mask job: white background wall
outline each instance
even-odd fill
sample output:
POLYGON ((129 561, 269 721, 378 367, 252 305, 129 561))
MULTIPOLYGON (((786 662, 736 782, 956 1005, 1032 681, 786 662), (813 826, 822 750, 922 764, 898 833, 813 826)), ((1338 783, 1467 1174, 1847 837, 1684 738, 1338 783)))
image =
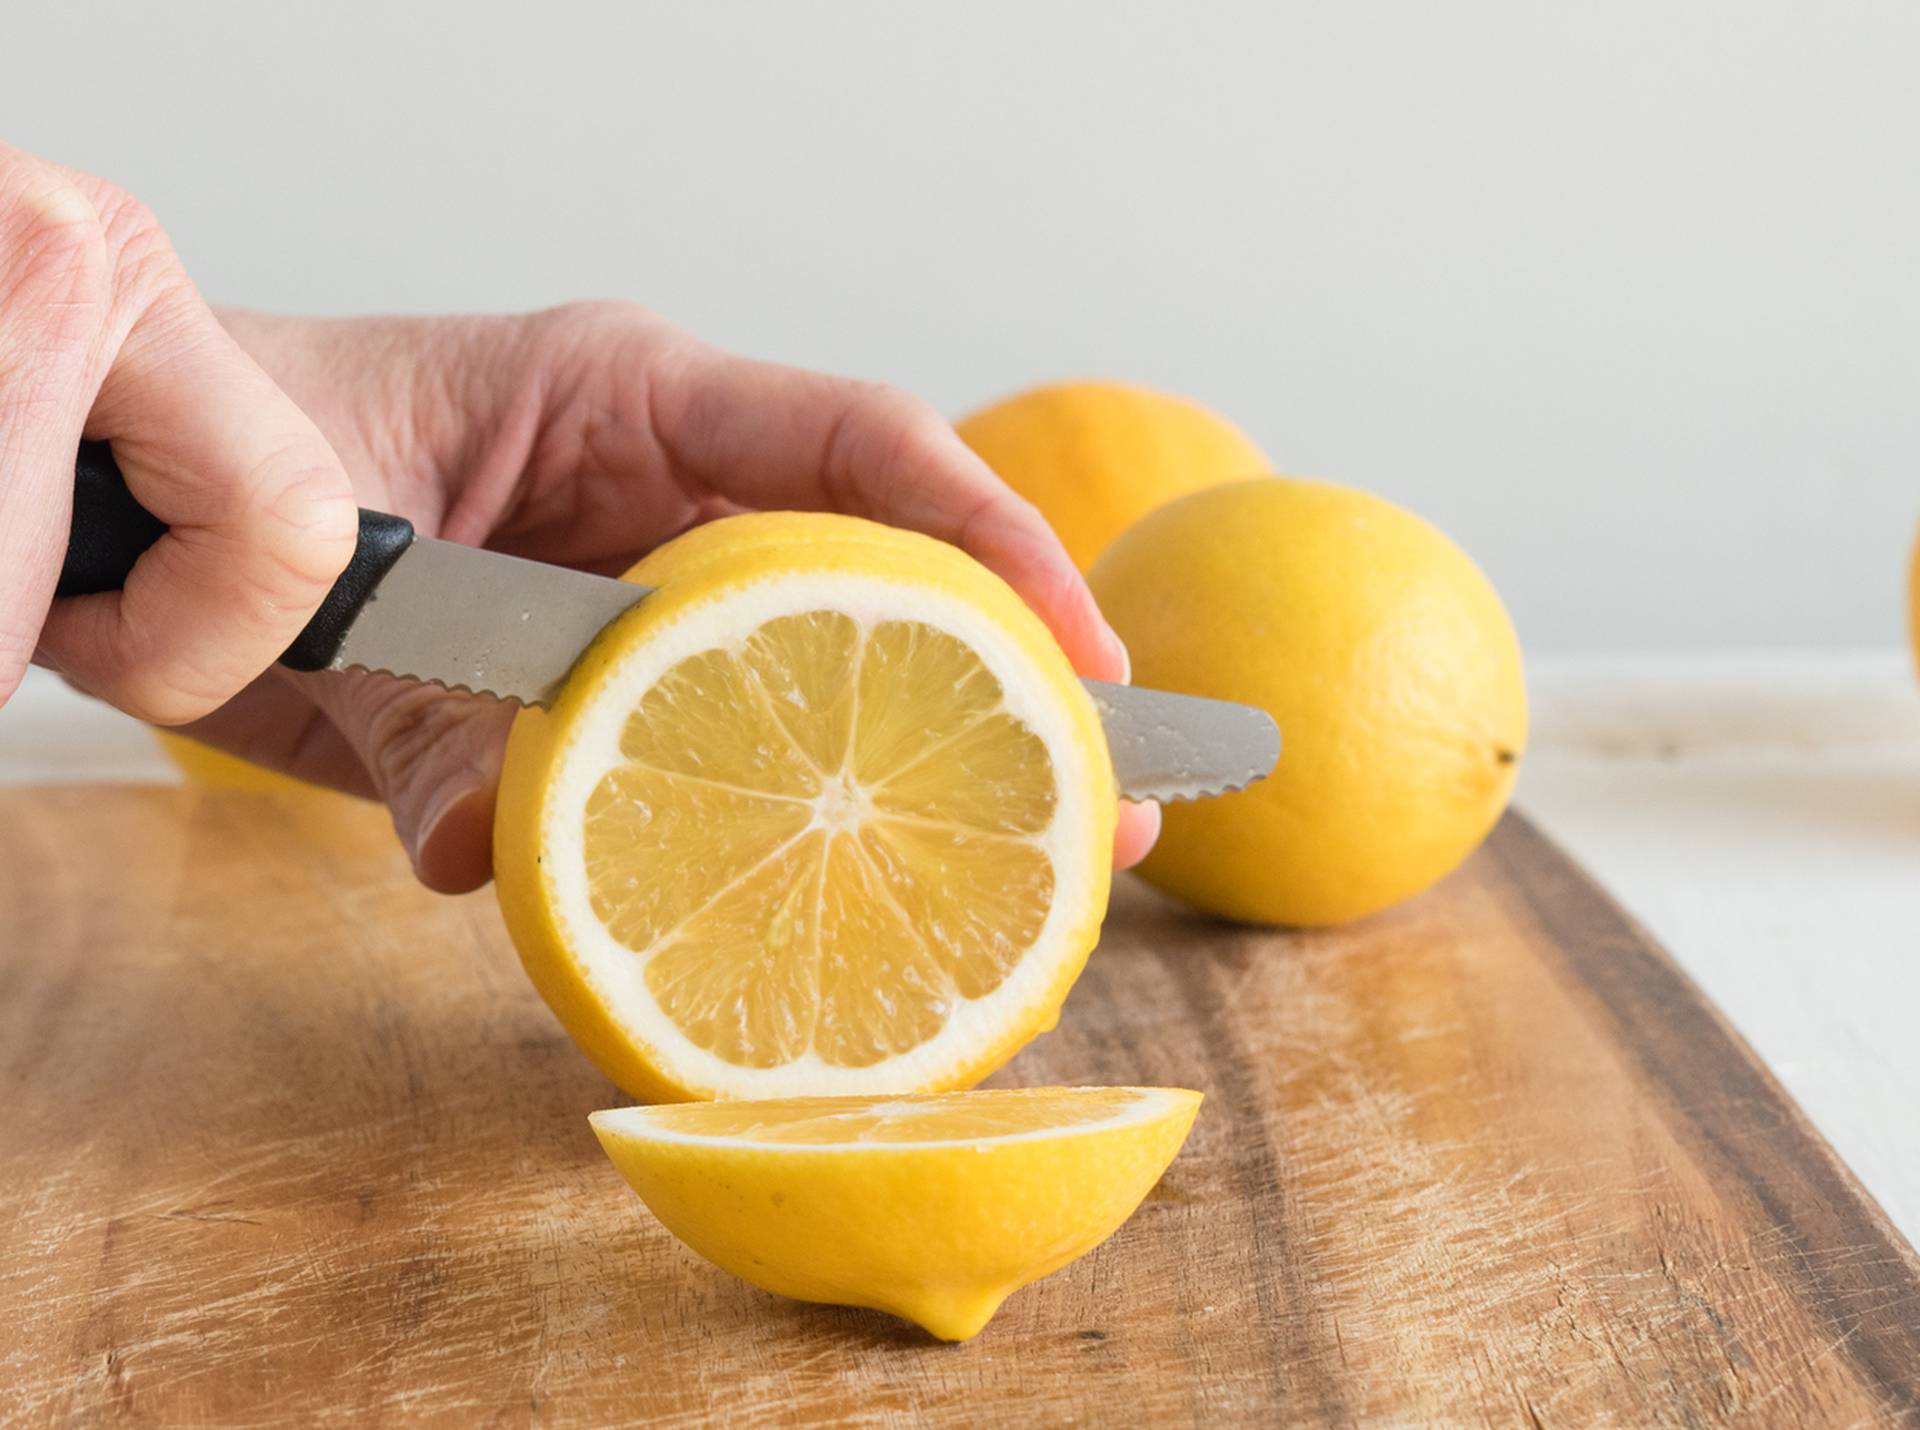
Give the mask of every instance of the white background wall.
POLYGON ((1873 645, 1900 640, 1903 575, 1920 489, 1920 5, 1805 0, 1407 3, 575 4, 504 0, 429 5, 9 2, 0 25, 0 137, 120 180, 155 206, 215 300, 317 312, 525 307, 588 294, 642 299, 711 339, 765 356, 891 379, 954 411, 1039 378, 1105 373, 1189 392, 1237 417, 1288 470, 1344 479, 1401 499, 1452 532, 1491 571, 1533 650, 1873 645))

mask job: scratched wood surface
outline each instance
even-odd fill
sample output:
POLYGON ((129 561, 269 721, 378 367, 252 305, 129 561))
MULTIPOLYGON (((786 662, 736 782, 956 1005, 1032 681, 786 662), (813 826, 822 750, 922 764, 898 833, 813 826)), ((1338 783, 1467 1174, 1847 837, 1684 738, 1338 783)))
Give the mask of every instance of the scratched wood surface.
POLYGON ((1920 1264, 1769 1076, 1657 948, 1527 823, 1513 816, 1459 875, 1404 909, 1345 931, 1285 936, 1190 917, 1129 882, 1057 1030, 1015 1061, 1000 1081, 1181 1083, 1209 1094, 1189 1147, 1139 1214, 1105 1248, 1015 1297, 978 1340, 951 1348, 876 1314, 787 1303, 732 1280, 671 1241, 620 1183, 588 1135, 586 1112, 623 1100, 579 1058, 523 982, 487 897, 440 900, 411 887, 379 814, 343 800, 78 787, 0 794, 0 1414, 18 1423, 1058 1423, 1920 1424, 1920 1264))

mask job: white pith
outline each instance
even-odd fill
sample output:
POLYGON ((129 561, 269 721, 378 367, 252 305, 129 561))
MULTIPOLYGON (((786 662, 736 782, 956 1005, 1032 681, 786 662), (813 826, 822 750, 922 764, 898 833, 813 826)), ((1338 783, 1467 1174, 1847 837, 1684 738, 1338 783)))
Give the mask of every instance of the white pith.
MULTIPOLYGON (((590 1114, 589 1121, 599 1131, 630 1140, 771 1152, 844 1154, 850 1151, 878 1154, 944 1148, 970 1148, 1056 1140, 1099 1133, 1155 1122, 1189 1106, 1192 1094, 1176 1089, 1136 1088, 1135 1101, 1107 1118, 1055 1127, 1043 1126, 1020 1132, 916 1141, 873 1141, 855 1138, 842 1142, 796 1142, 760 1140, 750 1136, 700 1134, 660 1125, 657 1115, 666 1109, 644 1106, 602 1110, 590 1114)), ((862 1117, 887 1110, 885 1103, 861 1110, 862 1117)), ((1110 1093, 1120 1089, 1100 1088, 1088 1092, 1110 1093)), ((962 1099, 976 1094, 958 1093, 947 1095, 962 1099)))
MULTIPOLYGON (((1088 848, 1088 791, 1105 787, 1090 763, 1104 752, 1087 749, 1057 688, 992 618, 946 593, 870 575, 820 572, 773 576, 681 611, 601 673, 557 758, 542 817, 542 861, 563 940, 599 1001, 627 1037, 649 1050, 648 1061, 685 1086, 728 1098, 875 1093, 935 1084, 1000 1039, 1022 1011, 1050 994, 1064 961, 1078 956, 1091 893, 1109 851, 1088 848), (868 630, 886 619, 922 621, 966 642, 1000 683, 1003 708, 1032 729, 1048 749, 1056 777, 1056 802, 1050 823, 1031 839, 1052 861, 1055 883, 1053 903, 1030 949, 997 989, 979 1000, 954 997, 952 1014, 942 1031, 914 1049, 866 1068, 834 1067, 810 1051, 776 1068, 744 1068, 695 1045, 658 1008, 643 978, 648 956, 618 942, 593 912, 586 875, 584 830, 586 802, 603 775, 630 762, 620 749, 622 727, 647 690, 673 665, 700 652, 737 645, 766 622, 783 616, 822 610, 841 612, 868 630)), ((865 793, 831 786, 817 799, 811 828, 848 828, 864 811, 865 793)))

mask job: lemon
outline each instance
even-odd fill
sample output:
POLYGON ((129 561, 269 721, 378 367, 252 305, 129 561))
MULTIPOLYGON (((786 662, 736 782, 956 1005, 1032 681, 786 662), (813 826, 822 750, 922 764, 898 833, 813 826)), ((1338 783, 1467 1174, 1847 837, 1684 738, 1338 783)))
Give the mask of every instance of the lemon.
POLYGON ((268 793, 312 793, 319 787, 285 774, 262 767, 242 758, 173 731, 156 729, 153 733, 159 748, 190 785, 268 793))
POLYGON ((1096 939, 1108 892, 1116 791, 1096 710, 1043 625, 997 577, 946 544, 844 517, 775 514, 727 518, 667 544, 628 574, 659 589, 600 636, 549 709, 520 712, 509 740, 495 824, 495 883, 505 920, 532 980, 574 1038, 613 1081, 644 1100, 894 1092, 969 1086, 1050 1025, 1096 939))
POLYGON ((1527 732, 1519 642, 1498 596, 1470 559, 1434 527, 1380 497, 1328 483, 1271 478, 1212 489, 1180 500, 1147 517, 1112 545, 1089 577, 1096 596, 1131 653, 1136 681, 1172 690, 1248 702, 1272 712, 1285 740, 1280 763, 1267 781, 1216 800, 1167 806, 1160 841, 1140 870, 1151 883, 1206 910, 1246 920, 1298 925, 1327 925, 1375 912, 1425 888, 1456 866, 1484 837, 1508 801, 1527 732))
POLYGON ((1920 538, 1917 537, 1910 560, 1908 577, 1909 591, 1909 635, 1916 661, 1916 669, 1920 669, 1920 538))
POLYGON ((1201 1099, 1194 1091, 1150 1088, 1050 1088, 998 1090, 887 1098, 814 1098, 611 1110, 592 1115, 592 1126, 615 1166, 667 1229, 710 1261, 766 1290, 804 1300, 875 1308, 916 1322, 944 1340, 965 1340, 980 1331, 1011 1292, 1073 1261, 1105 1240, 1131 1215, 1183 1145, 1201 1099))
POLYGON ((1119 383, 1083 381, 1033 388, 977 411, 955 424, 959 435, 999 476, 1046 515, 1079 568, 1086 570, 1114 537, 1139 517, 1173 499, 1213 485, 1267 473, 1270 462, 1239 429, 1224 418, 1184 398, 1119 383))

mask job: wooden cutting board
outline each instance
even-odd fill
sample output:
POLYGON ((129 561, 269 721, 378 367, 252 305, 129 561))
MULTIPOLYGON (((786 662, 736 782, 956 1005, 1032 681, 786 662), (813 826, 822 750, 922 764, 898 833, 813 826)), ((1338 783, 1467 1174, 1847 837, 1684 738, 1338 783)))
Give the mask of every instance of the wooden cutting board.
POLYGON ((1267 933, 1194 918, 1125 880, 1105 937, 1059 1024, 999 1081, 1186 1084, 1208 1096, 1189 1146, 1143 1209, 1106 1247, 1014 1298, 979 1339, 950 1347, 878 1314, 784 1302, 725 1276, 666 1236, 600 1156, 585 1114, 624 1100, 577 1055, 524 982, 486 895, 446 901, 412 887, 379 812, 344 801, 123 788, 0 794, 0 1412, 24 1422, 273 1423, 1137 1423, 1854 1424, 1920 1421, 1920 1263, 1761 1065, 1644 933, 1519 816, 1443 887, 1397 912, 1336 933, 1267 933))

